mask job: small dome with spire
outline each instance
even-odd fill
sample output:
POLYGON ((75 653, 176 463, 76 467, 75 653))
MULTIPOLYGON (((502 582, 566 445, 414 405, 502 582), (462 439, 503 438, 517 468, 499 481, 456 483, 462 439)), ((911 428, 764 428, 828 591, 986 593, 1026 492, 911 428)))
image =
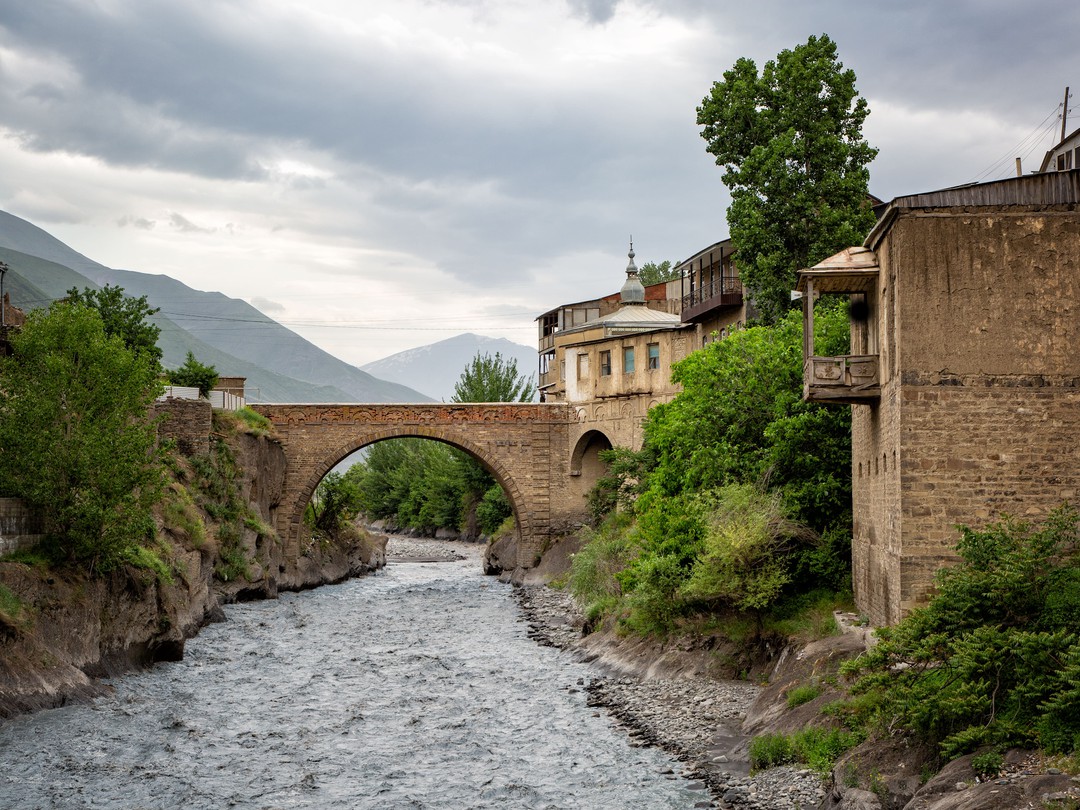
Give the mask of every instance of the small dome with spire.
POLYGON ((629 253, 628 251, 629 262, 626 269, 627 279, 620 291, 621 302, 623 305, 644 304, 645 300, 645 289, 638 275, 638 270, 634 261, 635 254, 631 238, 629 253))

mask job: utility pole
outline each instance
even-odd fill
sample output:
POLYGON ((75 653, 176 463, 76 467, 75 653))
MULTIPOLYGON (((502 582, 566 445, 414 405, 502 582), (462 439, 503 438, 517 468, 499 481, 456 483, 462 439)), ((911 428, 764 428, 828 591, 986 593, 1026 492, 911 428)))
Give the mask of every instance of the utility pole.
POLYGON ((1066 130, 1067 117, 1068 113, 1070 92, 1070 88, 1067 86, 1065 90, 1062 115, 1061 136, 1058 142, 1064 141, 1067 133, 1066 130))

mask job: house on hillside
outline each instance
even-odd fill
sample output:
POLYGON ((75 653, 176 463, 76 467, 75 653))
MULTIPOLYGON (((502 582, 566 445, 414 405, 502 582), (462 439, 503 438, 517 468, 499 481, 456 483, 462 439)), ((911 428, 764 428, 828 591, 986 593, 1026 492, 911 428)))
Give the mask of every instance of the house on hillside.
POLYGON ((806 329, 804 391, 806 399, 852 407, 853 572, 856 603, 875 625, 893 624, 930 595, 936 570, 953 560, 958 524, 982 526, 1006 513, 1022 519, 1039 519, 1064 501, 1077 503, 1080 493, 1080 307, 1080 170, 1073 169, 900 197, 881 207, 877 224, 862 245, 844 251, 798 274, 806 329), (821 293, 849 294, 851 301, 851 355, 819 358, 813 354, 813 300, 821 293))
POLYGON ((540 316, 541 395, 546 402, 566 402, 576 406, 581 423, 599 425, 601 450, 616 445, 640 448, 642 419, 650 406, 671 399, 678 391, 671 381, 671 365, 689 352, 686 326, 672 310, 678 305, 677 282, 664 282, 647 288, 641 283, 631 248, 625 283, 618 294, 582 304, 566 305, 540 316), (557 318, 562 327, 552 330, 557 318))
POLYGON ((735 250, 731 240, 725 239, 698 252, 676 266, 680 285, 680 297, 678 311, 683 322, 694 327, 694 348, 699 348, 713 339, 725 336, 730 329, 740 326, 754 316, 749 300, 744 297, 743 287, 733 258, 735 250))
POLYGON ((616 445, 640 450, 643 439, 643 422, 650 407, 673 399, 681 389, 671 381, 672 364, 746 319, 747 311, 731 256, 730 240, 708 247, 678 265, 682 273, 673 280, 643 287, 630 249, 625 283, 619 293, 594 300, 562 305, 539 316, 540 395, 543 401, 570 403, 578 414, 570 471, 583 497, 591 484, 605 471, 597 454, 616 445))

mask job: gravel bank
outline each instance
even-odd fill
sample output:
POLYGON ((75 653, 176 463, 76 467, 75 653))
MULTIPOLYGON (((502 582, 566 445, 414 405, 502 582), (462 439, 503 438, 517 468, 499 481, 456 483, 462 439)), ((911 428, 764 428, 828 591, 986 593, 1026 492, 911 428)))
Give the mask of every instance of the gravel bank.
MULTIPOLYGON (((760 689, 750 683, 698 677, 675 679, 644 679, 601 674, 586 684, 592 706, 605 708, 638 744, 660 746, 684 763, 684 774, 706 785, 712 798, 697 806, 762 810, 806 810, 817 807, 826 795, 822 780, 809 770, 787 767, 776 768, 750 775, 746 752, 748 739, 739 733, 742 721, 760 689)), ((524 586, 514 591, 530 627, 530 635, 539 643, 573 651, 589 658, 577 645, 581 637, 582 617, 569 594, 543 586, 524 586)))

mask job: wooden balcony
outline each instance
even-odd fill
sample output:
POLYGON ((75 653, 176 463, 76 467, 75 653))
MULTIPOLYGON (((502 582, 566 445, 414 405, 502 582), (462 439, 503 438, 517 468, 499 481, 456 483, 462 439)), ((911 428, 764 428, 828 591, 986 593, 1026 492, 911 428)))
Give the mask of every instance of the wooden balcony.
POLYGON ((718 309, 741 306, 743 302, 743 289, 740 279, 731 277, 723 277, 710 282, 682 297, 681 319, 685 324, 700 319, 718 309))
POLYGON ((843 355, 830 357, 814 356, 807 358, 804 365, 804 400, 840 404, 866 404, 877 400, 880 396, 879 364, 877 355, 843 355))

